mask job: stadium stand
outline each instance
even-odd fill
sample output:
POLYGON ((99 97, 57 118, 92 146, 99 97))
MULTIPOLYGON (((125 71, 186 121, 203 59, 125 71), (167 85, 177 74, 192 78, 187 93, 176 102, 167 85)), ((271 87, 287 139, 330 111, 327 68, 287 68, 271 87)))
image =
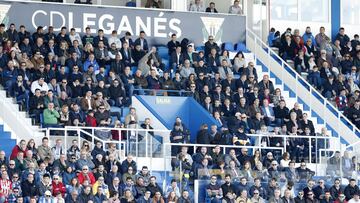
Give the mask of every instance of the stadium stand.
MULTIPOLYGON (((148 45, 144 31, 135 39, 128 33, 121 37, 115 30, 110 36, 105 36, 102 29, 97 30, 97 35, 90 35, 90 28, 86 28, 87 34, 81 35, 72 28, 62 27, 60 33, 44 32, 42 25, 33 33, 28 32, 25 27, 10 23, 8 28, 0 23, 0 81, 8 97, 13 98, 21 111, 33 119, 33 123, 45 129, 52 136, 43 138, 38 146, 34 139, 14 141, 0 124, 0 140, 6 142, 0 144, 0 203, 29 202, 49 203, 56 202, 102 203, 106 202, 167 203, 215 202, 260 203, 302 203, 359 202, 360 191, 357 182, 359 163, 348 151, 325 151, 332 148, 332 136, 329 132, 326 123, 304 109, 305 105, 291 99, 293 93, 286 89, 270 76, 268 68, 258 64, 244 43, 234 44, 228 41, 218 45, 210 34, 206 43, 197 47, 187 39, 178 39, 174 33, 168 43, 155 46, 148 45), (192 97, 214 121, 213 125, 202 124, 197 132, 190 132, 195 126, 186 126, 178 116, 169 131, 161 131, 152 126, 152 118, 139 119, 140 112, 132 106, 134 100, 145 96, 192 97), (170 163, 170 170, 155 170, 139 157, 144 154, 161 158, 170 163), (309 165, 319 166, 325 160, 325 167, 315 171, 309 165), (166 133, 169 143, 165 142, 161 133, 166 133), (166 152, 171 155, 167 161, 166 152), (149 148, 148 137, 151 143, 149 148)), ((360 93, 358 69, 360 57, 358 35, 351 41, 340 28, 339 34, 333 43, 323 34, 312 36, 309 28, 302 37, 296 30, 293 35, 289 29, 281 36, 272 29, 269 35, 269 45, 275 49, 284 60, 294 64, 293 68, 345 114, 359 128, 360 93)), ((238 7, 238 0, 230 9, 242 12, 238 7)))

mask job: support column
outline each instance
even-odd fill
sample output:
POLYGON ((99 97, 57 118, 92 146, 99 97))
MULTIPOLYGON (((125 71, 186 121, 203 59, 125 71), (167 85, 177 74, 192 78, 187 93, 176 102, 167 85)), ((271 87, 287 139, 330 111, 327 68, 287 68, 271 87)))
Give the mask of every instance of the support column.
POLYGON ((338 32, 338 30, 341 26, 341 4, 340 0, 331 0, 331 35, 332 39, 335 39, 335 37, 338 32))

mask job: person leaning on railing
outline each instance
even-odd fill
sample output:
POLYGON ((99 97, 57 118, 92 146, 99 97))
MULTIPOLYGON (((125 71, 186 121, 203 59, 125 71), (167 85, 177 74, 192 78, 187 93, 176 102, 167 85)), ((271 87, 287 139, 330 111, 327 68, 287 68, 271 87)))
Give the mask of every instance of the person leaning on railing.
MULTIPOLYGON (((188 140, 188 135, 182 128, 181 130, 181 125, 180 123, 176 123, 173 130, 171 131, 170 136, 170 142, 173 143, 186 143, 190 140, 188 140)), ((180 147, 178 146, 172 146, 171 149, 171 155, 174 156, 178 154, 180 147)))

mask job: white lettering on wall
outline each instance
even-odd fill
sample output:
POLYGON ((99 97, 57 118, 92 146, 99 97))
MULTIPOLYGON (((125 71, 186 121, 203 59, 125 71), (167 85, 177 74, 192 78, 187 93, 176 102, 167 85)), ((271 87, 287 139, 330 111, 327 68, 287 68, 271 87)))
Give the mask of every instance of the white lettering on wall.
MULTIPOLYGON (((182 34, 182 31, 179 26, 181 22, 181 20, 174 18, 173 18, 169 21, 169 25, 170 29, 173 29, 171 30, 175 31, 175 34, 178 35, 176 36, 180 38, 182 34)), ((170 32, 169 35, 169 37, 174 33, 172 32, 170 32)))
POLYGON ((154 20, 154 37, 161 37, 166 38, 167 36, 165 32, 161 33, 161 31, 165 31, 166 29, 165 23, 167 22, 167 18, 160 18, 163 16, 163 12, 160 12, 159 17, 155 17, 154 20), (163 23, 165 24, 162 24, 163 23))
POLYGON ((104 30, 104 34, 111 34, 114 29, 115 29, 115 25, 113 21, 114 17, 112 15, 108 14, 106 14, 102 15, 99 19, 99 28, 104 30), (109 20, 111 22, 107 22, 105 28, 104 26, 104 22, 105 20, 109 20))
POLYGON ((150 17, 146 17, 146 25, 141 18, 142 17, 136 16, 136 35, 139 35, 140 31, 144 31, 146 35, 147 36, 151 36, 151 19, 150 17))
MULTIPOLYGON (((36 24, 35 19, 38 14, 42 14, 46 16, 48 14, 43 10, 38 10, 34 12, 32 16, 32 24, 35 30, 36 29, 37 29, 38 26, 41 26, 36 24)), ((43 28, 46 29, 46 26, 43 28)))
POLYGON ((91 33, 95 33, 98 31, 95 29, 91 28, 91 26, 95 26, 96 24, 97 23, 93 20, 89 20, 92 19, 96 19, 96 14, 94 13, 83 13, 83 32, 85 32, 85 28, 89 26, 91 29, 90 28, 91 32, 91 33))
POLYGON ((57 11, 50 11, 50 25, 54 27, 54 31, 57 32, 55 31, 59 31, 62 29, 60 28, 66 25, 66 21, 65 17, 61 12, 57 11), (57 25, 54 24, 54 19, 56 15, 60 17, 61 19, 60 27, 57 23, 57 25))
POLYGON ((127 32, 127 31, 131 33, 132 36, 134 34, 129 21, 128 17, 125 15, 124 15, 121 20, 119 24, 119 27, 117 31, 119 35, 120 34, 122 33, 120 32, 127 32))
POLYGON ((119 35, 123 35, 125 32, 129 32, 133 35, 139 35, 140 31, 144 31, 147 37, 169 38, 174 32, 179 38, 183 34, 180 25, 182 20, 175 18, 168 18, 164 17, 165 13, 161 11, 158 16, 153 18, 151 17, 144 17, 136 16, 130 19, 127 15, 123 15, 120 20, 110 14, 104 14, 99 16, 95 13, 82 13, 82 20, 78 14, 72 12, 64 13, 57 11, 52 11, 36 10, 32 16, 32 25, 35 29, 42 24, 46 30, 48 28, 43 24, 54 26, 54 31, 60 31, 62 27, 67 25, 69 29, 71 28, 75 28, 76 32, 85 32, 85 27, 90 27, 92 33, 97 33, 97 29, 103 29, 106 35, 110 35, 118 24, 117 30, 119 35), (75 24, 82 22, 82 25, 75 24), (49 18, 49 22, 45 20, 49 18))

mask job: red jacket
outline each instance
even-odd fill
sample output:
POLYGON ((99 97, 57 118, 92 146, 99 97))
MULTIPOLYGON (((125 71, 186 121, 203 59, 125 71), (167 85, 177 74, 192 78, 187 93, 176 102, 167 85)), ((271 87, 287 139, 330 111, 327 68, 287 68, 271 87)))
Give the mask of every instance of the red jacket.
MULTIPOLYGON (((93 185, 96 181, 94 176, 92 172, 89 172, 87 173, 88 177, 89 180, 91 185, 93 185)), ((84 184, 82 183, 87 179, 83 173, 82 172, 78 174, 78 179, 80 184, 84 184)))
POLYGON ((98 126, 97 125, 96 118, 94 117, 92 117, 88 115, 87 114, 86 121, 87 126, 94 127, 98 126))
POLYGON ((12 160, 16 159, 17 155, 20 151, 24 153, 24 158, 26 155, 27 150, 23 151, 17 144, 13 149, 10 157, 10 160, 12 160))
POLYGON ((62 197, 64 197, 66 192, 66 188, 62 182, 58 182, 58 184, 56 184, 53 180, 52 185, 52 195, 55 197, 58 192, 59 194, 59 191, 62 195, 62 197))

